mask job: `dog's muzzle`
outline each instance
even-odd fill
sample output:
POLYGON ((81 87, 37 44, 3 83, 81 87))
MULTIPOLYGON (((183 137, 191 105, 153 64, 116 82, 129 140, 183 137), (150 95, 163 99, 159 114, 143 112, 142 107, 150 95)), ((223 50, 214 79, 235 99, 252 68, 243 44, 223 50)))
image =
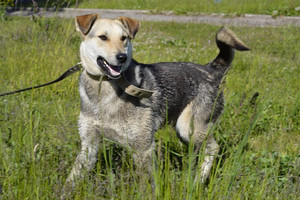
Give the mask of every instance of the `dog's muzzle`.
POLYGON ((125 57, 123 54, 122 61, 124 62, 120 62, 121 58, 120 61, 118 58, 118 60, 121 64, 116 66, 114 65, 110 65, 103 57, 99 56, 97 59, 97 63, 100 68, 104 71, 109 78, 113 79, 117 79, 121 77, 122 68, 122 64, 126 61, 127 58, 125 53, 125 57))

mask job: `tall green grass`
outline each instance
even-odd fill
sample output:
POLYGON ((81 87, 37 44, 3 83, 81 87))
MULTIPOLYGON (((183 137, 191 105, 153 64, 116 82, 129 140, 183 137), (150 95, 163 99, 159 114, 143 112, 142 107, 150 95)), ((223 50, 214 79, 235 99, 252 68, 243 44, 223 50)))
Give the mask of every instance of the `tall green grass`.
MULTIPOLYGON (((237 52, 233 65, 227 76, 224 90, 227 101, 223 115, 213 128, 213 133, 221 146, 221 151, 214 164, 209 183, 206 186, 194 181, 193 163, 196 157, 201 162, 204 154, 194 155, 191 147, 180 143, 174 130, 168 125, 157 133, 156 163, 158 167, 153 167, 153 178, 135 169, 130 151, 106 139, 100 149, 99 160, 91 175, 82 180, 74 192, 74 199, 154 199, 230 199, 296 199, 300 195, 299 186, 300 156, 299 158, 300 96, 299 90, 300 64, 298 44, 300 40, 299 28, 294 27, 276 28, 261 28, 231 27, 245 42, 252 50, 248 52, 237 52), (151 189, 151 178, 156 182, 155 194, 151 189), (256 92, 260 92, 257 100, 251 99, 256 92)), ((77 120, 80 108, 77 86, 78 74, 58 84, 10 96, 0 98, 0 185, 2 189, 0 199, 57 199, 66 178, 80 149, 80 141, 77 129, 77 120)), ((42 18, 10 18, 1 21, 0 42, 0 93, 50 81, 79 61, 79 50, 80 38, 75 31, 73 20, 54 18, 50 19, 42 18)), ((145 63, 164 61, 189 61, 203 64, 209 62, 216 56, 218 51, 214 41, 214 36, 219 27, 203 24, 157 23, 142 22, 142 26, 134 41, 134 58, 145 63)))

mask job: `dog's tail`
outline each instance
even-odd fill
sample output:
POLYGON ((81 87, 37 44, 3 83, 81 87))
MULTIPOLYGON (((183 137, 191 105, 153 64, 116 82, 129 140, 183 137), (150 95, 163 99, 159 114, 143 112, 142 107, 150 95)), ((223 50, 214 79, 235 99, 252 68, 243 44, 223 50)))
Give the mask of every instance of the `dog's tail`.
POLYGON ((234 58, 235 50, 245 51, 250 50, 230 29, 226 27, 223 27, 217 32, 216 37, 216 41, 217 45, 220 50, 220 52, 217 57, 216 57, 212 63, 212 66, 217 68, 220 67, 224 69, 225 68, 229 67, 234 58))

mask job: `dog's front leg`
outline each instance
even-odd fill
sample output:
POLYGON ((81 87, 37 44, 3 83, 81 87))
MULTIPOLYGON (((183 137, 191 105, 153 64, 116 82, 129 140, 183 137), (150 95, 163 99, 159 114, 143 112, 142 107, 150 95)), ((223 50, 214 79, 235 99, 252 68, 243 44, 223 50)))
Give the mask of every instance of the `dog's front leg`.
POLYGON ((84 117, 82 113, 81 113, 79 121, 79 132, 81 140, 81 150, 76 159, 72 169, 65 183, 65 185, 62 192, 62 199, 64 199, 70 195, 75 186, 77 181, 83 178, 85 174, 89 173, 95 165, 95 164, 97 160, 97 154, 99 149, 100 137, 99 133, 97 133, 96 125, 92 124, 93 120, 88 120, 84 117))

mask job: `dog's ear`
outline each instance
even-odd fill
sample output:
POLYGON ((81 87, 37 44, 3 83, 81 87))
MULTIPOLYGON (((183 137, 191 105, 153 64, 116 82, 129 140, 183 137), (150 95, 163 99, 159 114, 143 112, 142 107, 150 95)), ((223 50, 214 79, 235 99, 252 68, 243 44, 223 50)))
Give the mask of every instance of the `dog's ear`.
POLYGON ((122 17, 118 17, 117 20, 119 20, 128 31, 131 38, 134 39, 135 35, 138 31, 140 26, 140 22, 128 17, 126 17, 120 16, 122 17))
POLYGON ((76 26, 76 30, 81 32, 83 35, 87 35, 91 29, 94 23, 97 19, 100 19, 100 16, 97 14, 89 14, 85 15, 77 16, 75 19, 76 26))

